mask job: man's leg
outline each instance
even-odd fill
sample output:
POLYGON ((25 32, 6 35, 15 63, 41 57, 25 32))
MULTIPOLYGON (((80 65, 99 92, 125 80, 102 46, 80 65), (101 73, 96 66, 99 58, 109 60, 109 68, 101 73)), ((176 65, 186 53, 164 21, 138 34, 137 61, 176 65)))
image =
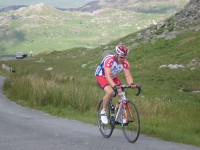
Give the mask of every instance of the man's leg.
POLYGON ((107 124, 108 122, 107 113, 106 112, 106 108, 108 108, 109 101, 110 101, 112 97, 113 91, 112 87, 109 85, 107 85, 104 89, 105 93, 106 93, 104 97, 103 98, 103 109, 101 111, 101 119, 104 124, 107 124))
POLYGON ((103 98, 103 108, 106 109, 110 100, 111 100, 113 93, 113 88, 109 85, 107 85, 104 89, 105 93, 106 93, 104 97, 103 98))

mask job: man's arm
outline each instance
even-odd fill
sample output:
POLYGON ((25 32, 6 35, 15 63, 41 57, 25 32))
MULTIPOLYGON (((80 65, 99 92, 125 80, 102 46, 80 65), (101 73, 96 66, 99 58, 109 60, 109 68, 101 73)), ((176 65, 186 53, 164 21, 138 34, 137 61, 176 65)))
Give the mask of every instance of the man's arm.
POLYGON ((130 85, 134 83, 133 81, 133 78, 131 74, 130 69, 125 69, 124 72, 126 79, 126 80, 129 86, 130 85))

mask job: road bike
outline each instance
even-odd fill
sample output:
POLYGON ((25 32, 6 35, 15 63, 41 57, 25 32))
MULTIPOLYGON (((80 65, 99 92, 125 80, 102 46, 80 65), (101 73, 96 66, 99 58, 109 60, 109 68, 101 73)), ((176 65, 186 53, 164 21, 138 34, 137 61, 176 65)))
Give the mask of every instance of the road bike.
MULTIPOLYGON (((103 124, 101 120, 101 112, 103 105, 103 100, 100 100, 99 104, 98 105, 97 112, 98 122, 98 126, 103 137, 108 138, 111 136, 116 125, 120 125, 122 128, 124 135, 129 142, 132 143, 136 142, 139 136, 140 132, 140 120, 138 111, 136 107, 136 106, 132 100, 127 100, 126 97, 125 89, 130 88, 132 87, 130 86, 124 85, 120 85, 122 89, 122 92, 118 94, 118 95, 122 97, 123 98, 119 100, 116 105, 113 105, 112 98, 109 103, 108 108, 106 108, 108 120, 109 120, 108 124, 103 124)), ((136 86, 138 90, 136 94, 137 97, 141 92, 142 89, 141 86, 136 86)), ((114 98, 117 94, 116 91, 115 94, 113 96, 114 98)))

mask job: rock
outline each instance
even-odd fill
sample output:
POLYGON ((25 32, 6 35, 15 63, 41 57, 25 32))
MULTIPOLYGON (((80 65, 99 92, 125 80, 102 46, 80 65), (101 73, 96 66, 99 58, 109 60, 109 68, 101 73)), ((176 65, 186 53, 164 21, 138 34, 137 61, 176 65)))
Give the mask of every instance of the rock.
POLYGON ((52 71, 54 69, 51 67, 47 67, 49 68, 45 69, 45 71, 52 71))
POLYGON ((194 59, 188 64, 188 67, 193 67, 200 66, 200 62, 199 62, 194 59))
POLYGON ((159 35, 155 38, 159 39, 167 37, 166 36, 166 34, 160 34, 162 35, 159 35))
POLYGON ((164 38, 167 40, 173 39, 176 38, 176 35, 172 34, 168 35, 164 38))
POLYGON ((157 25, 157 29, 163 28, 165 26, 165 22, 163 21, 159 22, 157 25))
POLYGON ((88 65, 86 64, 84 64, 80 67, 84 68, 88 65))
POLYGON ((167 65, 162 65, 159 67, 160 69, 163 68, 175 69, 184 68, 185 66, 184 65, 174 64, 171 64, 167 65))
POLYGON ((167 66, 171 69, 173 69, 184 68, 184 66, 183 65, 175 64, 171 64, 167 66))
POLYGON ((192 91, 193 94, 200 94, 200 91, 192 91))
POLYGON ((162 65, 158 68, 167 68, 169 66, 165 65, 162 65))
POLYGON ((142 33, 138 33, 137 38, 137 39, 141 40, 140 39, 144 38, 144 35, 142 33))

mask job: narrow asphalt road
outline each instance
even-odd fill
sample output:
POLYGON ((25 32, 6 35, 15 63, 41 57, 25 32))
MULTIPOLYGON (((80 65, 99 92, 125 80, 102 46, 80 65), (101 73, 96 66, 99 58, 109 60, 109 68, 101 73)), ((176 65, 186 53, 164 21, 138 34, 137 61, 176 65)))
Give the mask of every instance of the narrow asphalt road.
POLYGON ((97 126, 80 122, 75 120, 70 120, 57 117, 46 114, 42 112, 19 106, 16 103, 9 100, 2 94, 2 88, 5 78, 0 76, 0 150, 89 150, 87 149, 96 150, 109 150, 113 149, 124 150, 200 150, 200 148, 192 146, 170 142, 165 141, 141 135, 136 143, 132 144, 127 142, 121 130, 115 130, 112 136, 108 139, 103 138, 100 133, 97 126))

